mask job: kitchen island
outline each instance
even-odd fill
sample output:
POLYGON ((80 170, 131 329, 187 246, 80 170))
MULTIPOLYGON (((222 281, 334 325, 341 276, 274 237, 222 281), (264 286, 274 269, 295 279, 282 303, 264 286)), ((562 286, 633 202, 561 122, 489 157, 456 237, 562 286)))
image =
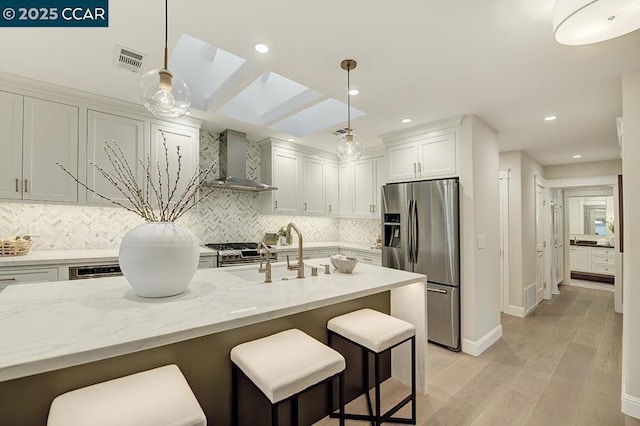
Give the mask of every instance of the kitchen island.
MULTIPOLYGON (((326 343, 325 323, 330 317, 368 306, 389 313, 417 325, 417 342, 426 342, 426 279, 424 275, 360 264, 351 275, 336 272, 298 280, 276 281, 268 285, 249 278, 256 265, 236 267, 198 270, 186 293, 169 298, 147 299, 137 297, 123 277, 10 286, 0 296, 0 424, 43 424, 51 400, 58 394, 76 388, 169 363, 178 363, 212 424, 226 424, 228 419, 230 374, 229 349, 237 344, 292 327, 297 327, 326 343)), ((391 375, 406 383, 410 382, 407 348, 397 348, 392 356, 391 375)), ((419 392, 426 392, 426 345, 419 345, 417 356, 417 384, 419 392)), ((328 259, 315 259, 307 266, 328 263, 328 259)))

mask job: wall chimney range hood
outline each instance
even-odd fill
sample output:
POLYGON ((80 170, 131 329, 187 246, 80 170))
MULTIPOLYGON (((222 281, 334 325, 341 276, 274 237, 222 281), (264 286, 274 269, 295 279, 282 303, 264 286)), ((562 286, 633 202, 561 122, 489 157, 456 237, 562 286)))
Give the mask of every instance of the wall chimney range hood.
POLYGON ((258 192, 276 190, 277 188, 266 184, 250 180, 246 178, 246 171, 247 147, 246 134, 228 128, 221 133, 220 142, 219 158, 220 170, 220 178, 209 183, 205 183, 204 186, 258 192))

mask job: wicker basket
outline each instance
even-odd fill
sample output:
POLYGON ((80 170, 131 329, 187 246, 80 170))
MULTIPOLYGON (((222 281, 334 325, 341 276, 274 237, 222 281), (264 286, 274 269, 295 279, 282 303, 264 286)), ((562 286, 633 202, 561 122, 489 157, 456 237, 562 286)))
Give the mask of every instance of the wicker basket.
POLYGON ((0 256, 13 256, 26 255, 28 252, 32 244, 31 240, 18 239, 20 240, 0 240, 0 256))

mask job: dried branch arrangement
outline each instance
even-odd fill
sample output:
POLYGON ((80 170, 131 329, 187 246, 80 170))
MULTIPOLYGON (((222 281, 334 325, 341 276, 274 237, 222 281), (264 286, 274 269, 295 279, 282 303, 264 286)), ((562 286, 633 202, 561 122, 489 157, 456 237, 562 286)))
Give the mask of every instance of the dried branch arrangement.
POLYGON ((105 141, 104 149, 113 169, 106 169, 93 162, 89 163, 128 200, 129 206, 97 192, 80 181, 60 163, 55 163, 76 182, 89 191, 99 197, 138 215, 149 222, 173 222, 190 210, 214 191, 215 187, 211 188, 194 201, 200 181, 205 179, 213 172, 214 164, 203 170, 197 171, 189 178, 183 191, 178 194, 178 186, 180 182, 182 170, 182 156, 180 152, 180 145, 176 147, 177 161, 176 179, 172 183, 168 150, 165 134, 161 131, 163 140, 164 156, 163 168, 159 160, 155 165, 151 164, 150 156, 144 161, 138 160, 139 165, 142 169, 143 175, 142 183, 137 182, 135 174, 121 149, 115 141, 105 141), (157 173, 157 178, 153 176, 154 169, 157 173))

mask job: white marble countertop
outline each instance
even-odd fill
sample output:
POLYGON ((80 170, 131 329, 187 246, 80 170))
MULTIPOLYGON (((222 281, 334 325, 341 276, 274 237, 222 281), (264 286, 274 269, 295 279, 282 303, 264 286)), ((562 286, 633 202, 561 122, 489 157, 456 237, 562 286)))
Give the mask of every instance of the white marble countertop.
MULTIPOLYGON (((0 257, 0 268, 7 267, 45 265, 67 264, 93 262, 110 262, 117 261, 118 257, 118 248, 111 248, 109 249, 81 249, 59 250, 31 250, 26 255, 20 256, 10 256, 0 257)), ((201 257, 208 256, 217 256, 217 251, 204 247, 200 247, 200 253, 201 257)))
MULTIPOLYGON (((255 270, 255 265, 198 270, 187 291, 181 295, 160 299, 138 298, 123 277, 117 277, 8 286, 0 295, 0 381, 4 381, 165 345, 252 324, 382 292, 416 282, 427 282, 423 275, 359 263, 352 275, 342 274, 334 270, 332 274, 296 280, 278 281, 268 285, 241 279, 236 274, 255 270)), ((305 263, 309 266, 327 263, 329 259, 314 259, 305 263)))
MULTIPOLYGON (((0 257, 0 268, 7 267, 32 266, 67 264, 82 264, 88 262, 113 262, 118 260, 118 248, 112 248, 110 249, 83 249, 61 250, 31 250, 28 254, 21 256, 12 256, 0 257)), ((309 249, 337 248, 344 249, 351 249, 367 251, 373 254, 381 254, 381 249, 373 249, 369 246, 352 243, 340 242, 304 242, 303 247, 309 249)), ((292 251, 297 250, 297 240, 296 244, 284 246, 273 246, 277 252, 292 251)), ((200 247, 200 257, 217 255, 217 251, 204 247, 200 247)))
MULTIPOLYGON (((333 248, 350 250, 349 249, 371 252, 373 254, 381 254, 381 249, 374 249, 369 245, 365 245, 347 242, 303 242, 303 249, 326 249, 333 248)), ((290 245, 279 245, 272 246, 277 252, 288 251, 296 251, 298 247, 297 242, 294 236, 294 242, 290 245)))

